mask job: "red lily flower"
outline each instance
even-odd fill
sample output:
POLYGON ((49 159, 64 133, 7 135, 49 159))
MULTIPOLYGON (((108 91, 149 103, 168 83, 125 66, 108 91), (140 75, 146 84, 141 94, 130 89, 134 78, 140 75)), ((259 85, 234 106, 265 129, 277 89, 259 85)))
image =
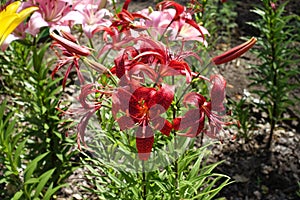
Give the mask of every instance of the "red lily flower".
POLYGON ((113 27, 121 28, 118 30, 121 32, 129 31, 131 29, 144 29, 146 28, 134 22, 134 20, 139 18, 144 19, 148 19, 148 17, 139 13, 132 12, 132 13, 127 10, 128 8, 128 6, 131 0, 126 0, 120 13, 116 14, 116 18, 113 21, 111 25, 113 27))
POLYGON ((81 143, 83 143, 85 147, 86 145, 84 138, 87 126, 90 119, 94 114, 97 111, 102 107, 102 102, 98 100, 99 99, 103 98, 105 96, 111 96, 111 92, 107 91, 108 90, 103 90, 94 84, 86 84, 81 87, 81 92, 78 98, 80 105, 81 106, 73 107, 70 108, 66 111, 62 113, 65 114, 70 115, 76 117, 80 116, 81 118, 77 126, 77 140, 78 148, 81 149, 81 143), (95 100, 95 95, 99 96, 95 100))
POLYGON ((185 75, 188 83, 190 82, 192 77, 192 73, 190 68, 188 64, 184 60, 185 57, 190 56, 194 56, 199 59, 196 54, 186 52, 181 55, 171 55, 169 49, 160 42, 155 41, 150 38, 143 36, 141 36, 137 38, 136 37, 135 42, 139 44, 137 49, 134 47, 130 47, 126 48, 124 52, 119 56, 115 60, 115 65, 112 69, 112 73, 116 74, 118 78, 125 78, 129 81, 123 83, 126 83, 133 79, 131 77, 139 77, 141 81, 146 74, 150 79, 156 83, 160 84, 162 82, 162 78, 166 76, 185 75))
POLYGON ((205 97, 199 94, 195 93, 188 93, 185 97, 183 101, 184 104, 187 108, 189 103, 190 104, 196 107, 195 109, 189 109, 185 114, 183 117, 178 117, 173 120, 173 126, 174 130, 178 131, 182 131, 185 130, 187 131, 183 134, 178 134, 181 136, 191 137, 195 137, 197 136, 203 131, 205 123, 205 115, 203 107, 204 108, 209 108, 210 105, 207 103, 205 97))
POLYGON ((136 88, 128 87, 120 88, 113 96, 113 115, 116 116, 119 111, 120 111, 126 114, 120 118, 116 118, 121 130, 132 128, 137 125, 137 129, 135 134, 136 138, 136 144, 138 155, 141 160, 148 160, 151 152, 154 141, 154 134, 153 130, 159 130, 163 134, 169 136, 170 132, 172 128, 172 124, 167 120, 160 116, 162 114, 168 109, 171 104, 174 95, 171 86, 163 85, 157 88, 137 87, 136 88))
POLYGON ((98 26, 92 33, 93 35, 98 32, 103 31, 103 40, 105 43, 105 44, 100 51, 99 50, 98 57, 99 57, 107 51, 111 49, 113 49, 119 51, 123 48, 127 46, 134 39, 131 35, 128 34, 129 32, 122 34, 118 29, 117 27, 111 26, 110 27, 98 26), (110 38, 108 38, 109 35, 110 38))
POLYGON ((74 36, 73 38, 70 34, 64 33, 63 32, 64 37, 62 37, 52 32, 51 34, 50 32, 50 37, 54 39, 54 41, 51 46, 51 48, 57 47, 62 50, 62 55, 58 54, 57 50, 55 52, 59 59, 59 60, 56 66, 52 72, 52 78, 53 78, 57 71, 61 69, 64 65, 70 64, 65 74, 62 85, 63 85, 63 89, 65 87, 66 81, 72 68, 75 67, 80 83, 83 84, 84 80, 82 73, 80 72, 79 65, 79 61, 81 56, 87 56, 91 54, 87 47, 81 46, 75 43, 74 40, 74 36))
POLYGON ((62 31, 62 33, 64 37, 62 37, 58 35, 53 32, 50 33, 50 37, 56 41, 56 43, 60 45, 65 48, 68 52, 73 53, 80 56, 87 56, 91 54, 91 53, 87 47, 83 46, 81 46, 75 43, 76 42, 76 38, 69 33, 62 31))
POLYGON ((194 106, 194 109, 189 109, 183 117, 178 117, 173 120, 173 126, 174 130, 179 131, 187 130, 184 134, 179 134, 182 136, 191 137, 195 137, 203 131, 211 138, 217 138, 218 133, 223 130, 222 125, 231 125, 231 122, 225 122, 221 120, 224 118, 216 113, 217 112, 225 111, 224 110, 223 102, 225 97, 225 90, 226 82, 224 78, 220 75, 213 75, 210 79, 213 85, 211 92, 211 102, 207 102, 206 98, 199 94, 194 92, 186 94, 183 101, 185 107, 189 107, 189 105, 194 106), (205 119, 207 116, 209 124, 210 130, 204 130, 205 123, 205 119))

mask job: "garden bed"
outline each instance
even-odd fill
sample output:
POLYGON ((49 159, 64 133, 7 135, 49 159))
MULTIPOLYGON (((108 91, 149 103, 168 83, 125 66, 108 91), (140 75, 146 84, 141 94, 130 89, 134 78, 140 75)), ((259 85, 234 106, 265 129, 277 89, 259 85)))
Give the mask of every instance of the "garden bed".
MULTIPOLYGON (((203 195, 208 198, 230 200, 292 200, 300 197, 300 105, 291 105, 283 114, 286 119, 276 124, 270 148, 267 148, 271 127, 267 113, 259 109, 253 102, 260 102, 260 96, 249 92, 250 77, 256 73, 251 65, 260 65, 262 61, 249 51, 239 58, 222 65, 211 58, 245 41, 242 37, 260 36, 259 31, 246 23, 259 17, 250 11, 254 4, 259 5, 260 0, 236 1, 234 10, 237 14, 233 21, 226 22, 226 17, 216 15, 226 27, 219 27, 221 38, 215 32, 210 38, 218 38, 205 54, 199 63, 185 64, 193 59, 186 62, 182 49, 193 43, 184 43, 177 56, 163 55, 168 51, 156 44, 163 41, 162 36, 157 43, 151 38, 142 34, 138 38, 128 37, 133 49, 125 48, 120 51, 117 43, 110 46, 116 48, 97 60, 95 51, 75 44, 71 36, 61 31, 61 36, 52 32, 49 37, 48 28, 42 29, 38 39, 30 36, 25 41, 13 43, 9 50, 0 54, 3 66, 0 70, 4 74, 0 78, 1 91, 0 122, 1 139, 0 166, 0 198, 4 198, 8 195, 32 196, 44 198, 54 184, 58 191, 53 198, 58 200, 85 199, 101 199, 98 196, 123 199, 154 198, 159 199, 203 195), (58 78, 64 76, 65 70, 60 70, 51 80, 50 75, 58 55, 61 63, 77 67, 79 60, 84 79, 91 77, 97 84, 80 85, 78 80, 79 72, 72 69, 65 88, 59 86, 64 82, 58 78), (197 71, 198 64, 206 59, 216 75, 206 78, 198 76, 194 79, 189 71, 197 71), (235 122, 231 127, 223 121, 224 80, 222 76, 226 79, 226 116, 235 122), (191 140, 177 135, 186 133, 197 126, 193 133, 200 134, 192 146, 187 143, 191 140), (238 129, 237 116, 238 111, 248 117, 246 130, 238 129), (218 105, 223 108, 212 114, 213 99, 222 99, 218 105), (81 117, 77 129, 67 119, 74 116, 81 117), (162 73, 165 64, 160 63, 163 57, 171 68, 169 74, 162 73), (129 78, 131 72, 124 63, 131 63, 136 72, 129 78), (219 139, 223 141, 209 146, 207 152, 203 145, 219 139), (155 141, 150 140, 144 135, 155 131, 155 141), (183 75, 183 83, 186 87, 176 83, 182 81, 177 75, 183 75), (222 190, 214 197, 215 191, 208 186, 222 190), (204 133, 213 133, 211 138, 203 137, 204 133), (245 103, 238 106, 237 102, 245 98, 245 103), (167 86, 178 87, 174 92, 167 86), (137 134, 142 126, 142 137, 137 134), (112 72, 108 71, 113 64, 115 68, 112 72), (58 43, 50 43, 50 37, 58 43), (198 119, 195 115, 200 113, 202 117, 198 119), (78 138, 76 143, 76 133, 81 133, 78 138), (213 88, 207 91, 209 83, 213 88), (182 144, 178 138, 185 138, 182 144), (230 177, 233 182, 227 186, 230 177), (225 130, 219 133, 222 126, 225 130), (189 78, 194 81, 190 85, 189 78), (98 62, 93 62, 91 56, 98 62), (180 107, 181 99, 184 105, 180 107), (83 150, 79 152, 80 144, 83 150)), ((97 47, 104 40, 95 33, 94 44, 83 36, 82 27, 75 26, 74 35, 79 38, 79 43, 97 47)), ((129 11, 137 11, 155 5, 154 1, 132 1, 129 6, 129 11)), ((118 32, 123 26, 130 29, 131 22, 126 18, 114 21, 115 29, 105 29, 110 36, 112 30, 118 32)), ((287 14, 299 14, 300 1, 291 0, 287 7, 287 14)), ((204 37, 197 24, 197 38, 204 37)), ((223 15, 233 17, 235 13, 228 10, 223 15)), ((292 93, 300 98, 300 90, 295 89, 292 93)), ((261 84, 254 87, 260 90, 265 89, 261 84)), ((223 4, 218 2, 217 11, 223 4)), ((186 23, 191 19, 183 17, 186 23)), ((184 4, 188 1, 177 1, 184 4)))

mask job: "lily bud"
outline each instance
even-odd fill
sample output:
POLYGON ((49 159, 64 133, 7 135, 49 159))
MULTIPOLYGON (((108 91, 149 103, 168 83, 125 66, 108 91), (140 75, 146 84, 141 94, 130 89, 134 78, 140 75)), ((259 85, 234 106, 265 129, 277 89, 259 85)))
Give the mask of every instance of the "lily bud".
POLYGON ((70 40, 72 42, 77 43, 77 38, 70 33, 69 33, 65 31, 61 30, 60 32, 62 36, 66 39, 70 40))
POLYGON ((50 35, 50 37, 56 41, 57 43, 61 45, 67 50, 71 53, 74 53, 81 56, 87 56, 91 54, 87 47, 81 46, 69 40, 58 35, 53 32, 51 32, 50 35))
POLYGON ((102 74, 104 73, 104 74, 108 73, 109 70, 103 65, 99 63, 92 60, 90 60, 87 58, 83 58, 84 63, 86 64, 93 69, 98 72, 102 74))
POLYGON ((217 65, 219 65, 225 63, 226 63, 239 57, 246 52, 256 43, 257 39, 253 37, 251 39, 244 43, 229 50, 220 55, 213 58, 212 57, 212 62, 217 65))

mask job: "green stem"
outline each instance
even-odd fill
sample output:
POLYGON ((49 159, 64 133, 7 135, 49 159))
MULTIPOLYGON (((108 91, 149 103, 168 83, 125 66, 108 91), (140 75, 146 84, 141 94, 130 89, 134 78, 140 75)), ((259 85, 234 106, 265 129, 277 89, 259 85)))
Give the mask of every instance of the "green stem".
MULTIPOLYGON (((177 198, 179 192, 178 187, 178 176, 179 178, 178 171, 178 161, 177 146, 178 146, 176 138, 177 135, 175 130, 171 131, 173 132, 174 138, 174 167, 175 176, 174 185, 174 192, 175 190, 174 194, 174 196, 175 194, 174 199, 178 199, 177 198)), ((176 117, 176 107, 173 107, 173 121, 176 117)))
POLYGON ((271 14, 271 19, 269 22, 270 35, 270 39, 269 41, 271 44, 271 65, 273 74, 272 78, 272 82, 273 86, 275 89, 272 100, 270 101, 273 101, 271 114, 270 118, 270 122, 271 126, 269 138, 266 147, 268 150, 271 146, 271 145, 273 134, 278 116, 276 115, 278 115, 277 108, 278 110, 277 101, 277 97, 279 94, 277 96, 278 91, 277 88, 278 80, 277 67, 276 62, 277 64, 276 53, 276 46, 274 38, 276 37, 274 31, 275 24, 274 23, 276 17, 275 12, 274 14, 271 10, 270 16, 271 14))
POLYGON ((146 200, 147 193, 146 182, 146 175, 144 163, 144 160, 142 160, 142 180, 143 178, 142 182, 143 188, 143 192, 142 197, 143 195, 143 200, 146 200))
POLYGON ((205 79, 203 80, 209 81, 209 79, 201 75, 201 74, 209 65, 210 67, 211 62, 206 65, 205 66, 203 70, 201 70, 201 72, 200 72, 194 77, 193 78, 190 84, 188 84, 186 88, 184 90, 176 102, 175 106, 176 105, 178 105, 181 100, 185 94, 186 94, 188 90, 192 85, 191 83, 194 82, 192 81, 198 78, 205 79))

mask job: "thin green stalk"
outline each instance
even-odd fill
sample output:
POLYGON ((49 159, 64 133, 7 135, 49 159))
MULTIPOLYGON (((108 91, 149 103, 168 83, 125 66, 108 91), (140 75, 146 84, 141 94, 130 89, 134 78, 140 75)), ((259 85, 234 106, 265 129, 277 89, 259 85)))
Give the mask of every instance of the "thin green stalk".
MULTIPOLYGON (((199 72, 195 77, 193 77, 192 81, 198 78, 205 79, 203 80, 209 81, 209 79, 201 75, 202 72, 209 66, 210 66, 211 62, 209 63, 205 66, 204 65, 204 69, 199 72)), ((182 93, 178 99, 175 105, 179 105, 178 104, 186 93, 187 93, 188 89, 193 85, 191 83, 187 85, 187 86, 182 93)))
MULTIPOLYGON (((270 13, 271 17, 272 16, 270 21, 269 22, 270 35, 271 51, 271 63, 273 75, 272 80, 273 87, 275 86, 277 89, 277 81, 278 77, 276 63, 276 49, 275 45, 277 45, 274 43, 275 39, 274 29, 275 27, 273 18, 274 14, 273 16, 274 13, 270 13)), ((272 105, 271 115, 270 117, 271 123, 270 121, 271 126, 270 133, 266 147, 268 150, 271 146, 271 144, 274 131, 276 123, 276 119, 280 116, 276 116, 280 113, 277 112, 277 103, 276 99, 273 100, 275 100, 272 105)), ((275 94, 278 92, 276 88, 275 94)), ((276 96, 275 99, 277 96, 276 94, 276 96)))
MULTIPOLYGON (((174 188, 174 192, 175 190, 174 194, 174 198, 175 200, 178 195, 179 191, 178 184, 179 186, 178 181, 178 176, 179 178, 178 171, 178 167, 177 148, 178 144, 177 146, 176 134, 177 135, 175 130, 171 131, 173 132, 174 138, 174 159, 175 157, 174 164, 174 171, 175 175, 174 188)), ((173 107, 173 116, 172 116, 174 120, 176 117, 176 107, 173 107)))
POLYGON ((142 180, 143 178, 142 182, 143 188, 143 192, 142 197, 143 195, 143 200, 146 200, 147 193, 146 180, 146 175, 144 162, 146 161, 142 160, 142 180))

